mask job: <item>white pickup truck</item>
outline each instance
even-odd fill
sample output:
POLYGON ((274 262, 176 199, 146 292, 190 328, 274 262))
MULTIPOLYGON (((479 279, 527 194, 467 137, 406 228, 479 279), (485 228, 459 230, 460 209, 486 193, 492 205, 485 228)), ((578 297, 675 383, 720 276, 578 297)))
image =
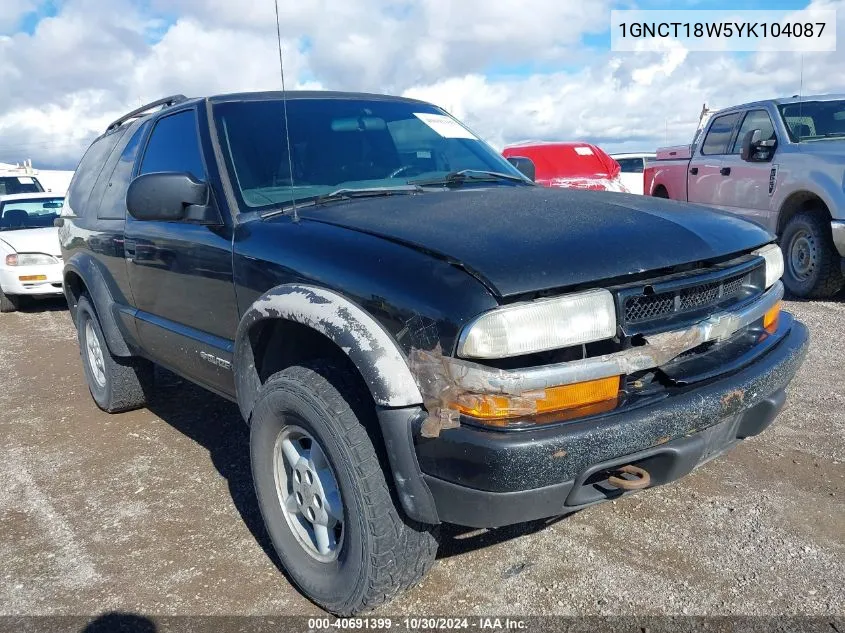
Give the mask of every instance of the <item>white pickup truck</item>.
POLYGON ((845 95, 825 95, 760 101, 721 110, 712 116, 690 145, 657 149, 657 159, 646 166, 644 176, 644 194, 698 203, 722 209, 757 223, 778 236, 785 260, 784 284, 792 294, 801 297, 823 298, 837 294, 845 285, 843 263, 845 255, 845 95))

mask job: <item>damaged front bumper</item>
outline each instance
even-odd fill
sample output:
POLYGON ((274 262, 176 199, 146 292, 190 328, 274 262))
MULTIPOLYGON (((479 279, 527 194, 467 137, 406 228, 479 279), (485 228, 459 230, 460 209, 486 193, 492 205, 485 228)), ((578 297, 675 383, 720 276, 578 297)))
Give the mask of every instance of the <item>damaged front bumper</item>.
MULTIPOLYGON (((593 417, 521 430, 503 431, 466 424, 441 429, 438 437, 426 437, 423 429, 431 415, 420 409, 403 412, 406 436, 395 440, 397 426, 382 418, 382 429, 394 428, 394 442, 388 436, 388 450, 403 505, 411 517, 428 522, 447 522, 476 527, 493 527, 565 514, 628 493, 607 483, 609 478, 620 466, 632 465, 649 472, 652 487, 675 480, 769 426, 784 404, 786 388, 806 356, 809 337, 806 327, 784 312, 774 333, 757 354, 717 376, 691 385, 674 387, 641 403, 593 417), (406 455, 404 468, 400 463, 403 450, 406 455)), ((704 336, 728 336, 720 333, 737 330, 747 317, 741 317, 729 327, 702 325, 696 330, 704 336)), ((780 300, 780 289, 773 294, 780 300)))
POLYGON ((662 366, 684 353, 706 343, 727 340, 739 331, 758 321, 781 301, 784 291, 783 283, 778 281, 762 295, 743 307, 715 314, 687 328, 650 335, 645 340, 645 344, 614 353, 549 365, 515 370, 503 370, 422 350, 412 350, 410 361, 412 373, 416 376, 429 414, 423 433, 430 437, 436 437, 442 429, 456 428, 460 415, 451 404, 465 394, 500 394, 516 397, 523 414, 532 414, 532 403, 543 397, 544 389, 621 375, 628 375, 662 366))

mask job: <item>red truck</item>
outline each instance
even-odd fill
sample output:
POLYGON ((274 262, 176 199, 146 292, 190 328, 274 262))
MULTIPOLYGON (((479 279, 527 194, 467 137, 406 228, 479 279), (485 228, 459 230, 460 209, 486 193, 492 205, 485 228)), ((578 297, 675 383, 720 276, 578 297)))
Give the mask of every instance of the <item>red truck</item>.
POLYGON ((502 153, 507 158, 528 158, 533 162, 535 171, 535 181, 542 186, 608 191, 628 192, 620 176, 621 166, 599 147, 585 142, 528 142, 506 147, 502 153))

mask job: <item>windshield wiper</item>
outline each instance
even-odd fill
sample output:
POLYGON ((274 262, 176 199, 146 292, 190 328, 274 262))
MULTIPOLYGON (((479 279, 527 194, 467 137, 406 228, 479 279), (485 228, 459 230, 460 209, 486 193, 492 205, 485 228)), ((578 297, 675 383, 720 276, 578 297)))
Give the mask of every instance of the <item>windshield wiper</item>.
POLYGON ((522 177, 501 172, 471 169, 465 169, 451 172, 442 177, 423 180, 416 180, 408 181, 409 183, 421 186, 450 185, 461 185, 468 181, 481 182, 508 181, 523 184, 534 184, 522 177))
MULTIPOLYGON (((356 198, 375 197, 380 197, 401 194, 407 195, 425 192, 419 184, 408 184, 388 187, 353 188, 341 188, 329 193, 300 199, 295 201, 295 208, 311 207, 330 202, 341 200, 348 200, 356 198)), ((269 210, 261 214, 262 219, 276 215, 291 212, 294 208, 294 203, 281 208, 269 210)))

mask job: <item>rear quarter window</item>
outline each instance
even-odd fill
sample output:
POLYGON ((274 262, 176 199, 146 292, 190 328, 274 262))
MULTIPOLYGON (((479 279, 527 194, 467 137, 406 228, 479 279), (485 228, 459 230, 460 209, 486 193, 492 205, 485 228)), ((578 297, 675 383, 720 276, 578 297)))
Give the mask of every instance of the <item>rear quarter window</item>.
MULTIPOLYGON (((82 217, 90 213, 89 201, 92 190, 100 175, 106 162, 117 144, 126 132, 126 126, 112 133, 98 138, 87 150, 76 169, 68 191, 67 203, 75 215, 82 217)), ((95 205, 100 199, 93 200, 95 205)))

